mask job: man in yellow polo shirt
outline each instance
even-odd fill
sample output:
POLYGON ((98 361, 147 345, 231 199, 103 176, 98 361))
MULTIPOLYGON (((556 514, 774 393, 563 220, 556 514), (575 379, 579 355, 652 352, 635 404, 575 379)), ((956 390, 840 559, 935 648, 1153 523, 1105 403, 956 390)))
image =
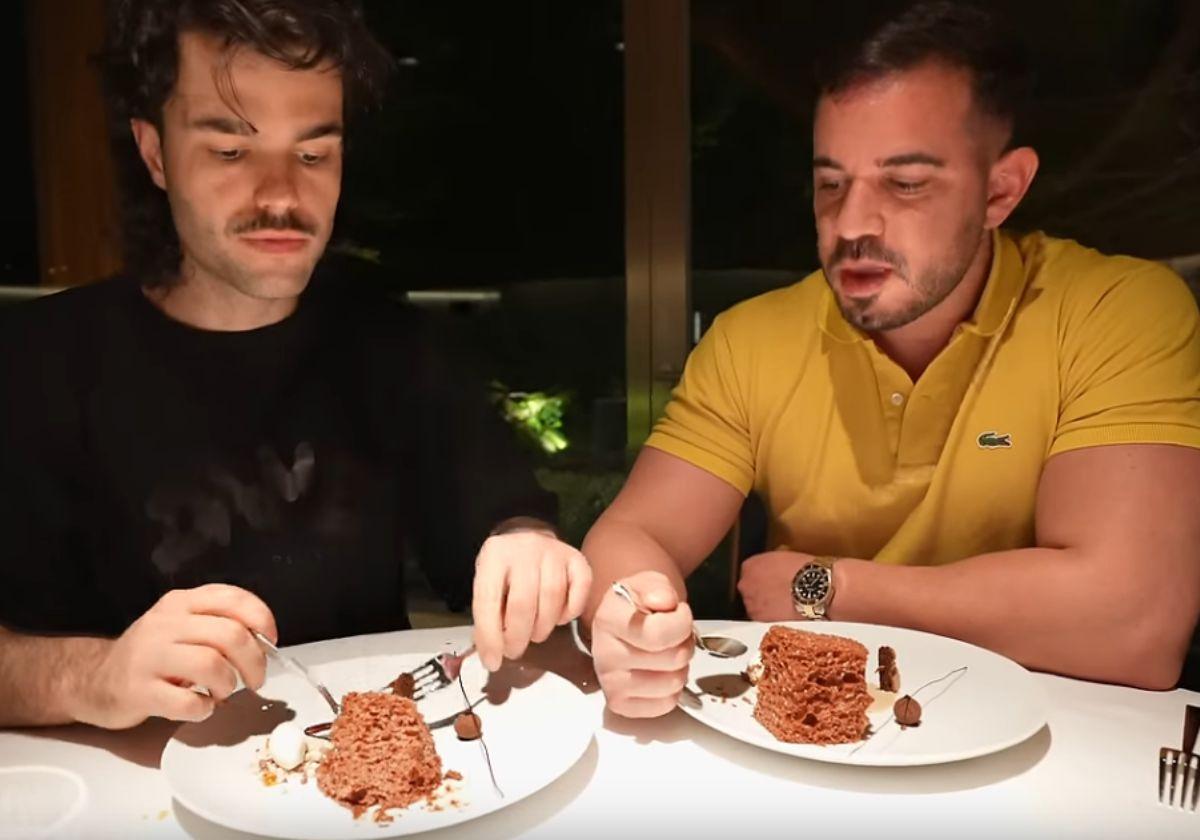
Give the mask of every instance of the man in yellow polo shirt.
POLYGON ((1016 53, 982 11, 941 3, 917 6, 869 36, 829 71, 814 122, 814 204, 822 269, 793 286, 744 302, 719 317, 691 356, 679 387, 618 498, 583 545, 596 579, 588 611, 597 670, 612 709, 625 715, 650 717, 673 709, 691 656, 684 578, 706 557, 735 520, 747 492, 760 493, 768 511, 771 552, 746 560, 738 583, 750 618, 766 621, 828 618, 912 627, 968 640, 1006 654, 1031 667, 1092 679, 1162 689, 1175 684, 1200 607, 1200 323, 1195 302, 1181 279, 1154 263, 1100 254, 1074 242, 999 230, 1028 189, 1039 165, 1035 151, 1011 143, 1021 73, 1016 53), (621 579, 654 614, 642 617, 609 591, 621 579))

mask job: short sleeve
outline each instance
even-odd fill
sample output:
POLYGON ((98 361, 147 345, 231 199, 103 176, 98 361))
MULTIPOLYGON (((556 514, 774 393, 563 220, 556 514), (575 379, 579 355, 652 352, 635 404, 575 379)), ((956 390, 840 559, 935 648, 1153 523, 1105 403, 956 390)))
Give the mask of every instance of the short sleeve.
POLYGON ((754 484, 754 460, 743 386, 748 372, 738 370, 738 359, 728 333, 728 316, 719 316, 688 358, 683 375, 662 417, 645 445, 680 458, 726 481, 745 495, 754 484))
POLYGON ((1180 278, 1164 267, 1146 263, 1087 295, 1077 294, 1065 301, 1060 336, 1060 414, 1050 454, 1091 446, 1114 444, 1171 444, 1200 448, 1200 317, 1194 297, 1180 278))

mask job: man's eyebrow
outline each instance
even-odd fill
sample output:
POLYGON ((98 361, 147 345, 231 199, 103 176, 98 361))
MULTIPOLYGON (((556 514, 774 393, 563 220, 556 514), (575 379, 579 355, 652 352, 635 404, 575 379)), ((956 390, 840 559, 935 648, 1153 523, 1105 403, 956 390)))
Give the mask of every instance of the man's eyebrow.
POLYGON ((188 126, 195 130, 203 130, 214 131, 219 133, 243 136, 251 136, 257 133, 253 126, 244 120, 221 117, 203 117, 191 121, 188 126))
POLYGON ((915 165, 926 165, 940 168, 945 166, 945 161, 931 154, 920 152, 912 152, 889 157, 876 163, 882 168, 915 165))
POLYGON ((814 156, 812 164, 814 168, 826 168, 840 170, 844 170, 844 167, 833 159, 826 156, 814 156))
POLYGON ((331 121, 313 127, 305 131, 297 137, 297 142, 305 142, 331 136, 341 137, 343 134, 343 127, 341 123, 336 121, 331 121))

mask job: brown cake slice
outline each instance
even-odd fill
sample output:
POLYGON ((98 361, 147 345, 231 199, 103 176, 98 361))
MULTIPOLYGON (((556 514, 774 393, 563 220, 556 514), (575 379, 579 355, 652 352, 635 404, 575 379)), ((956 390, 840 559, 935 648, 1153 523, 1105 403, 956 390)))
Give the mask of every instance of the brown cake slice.
POLYGON ((798 630, 774 625, 763 637, 759 650, 764 672, 757 684, 757 700, 753 716, 780 741, 826 745, 859 741, 866 736, 869 725, 866 711, 872 702, 866 684, 867 649, 858 642, 847 638, 798 630))
POLYGON ((394 695, 372 692, 347 694, 331 731, 332 748, 317 769, 317 784, 325 794, 351 809, 356 817, 377 804, 380 808, 377 819, 382 819, 385 809, 406 807, 431 795, 442 781, 442 766, 430 731, 412 699, 394 695))

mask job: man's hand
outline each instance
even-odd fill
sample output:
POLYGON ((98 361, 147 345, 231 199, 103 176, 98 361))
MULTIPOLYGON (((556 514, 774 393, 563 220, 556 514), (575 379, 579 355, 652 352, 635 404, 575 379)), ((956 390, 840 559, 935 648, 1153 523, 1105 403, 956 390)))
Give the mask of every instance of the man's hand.
POLYGON ((608 592, 597 609, 592 628, 592 650, 597 675, 610 707, 615 713, 634 718, 648 718, 664 715, 674 708, 686 681, 692 652, 692 614, 686 602, 682 602, 668 578, 659 572, 644 571, 625 578, 622 582, 652 614, 640 613, 614 592, 608 592))
POLYGON ((752 556, 742 563, 739 576, 738 589, 743 600, 748 617, 756 621, 774 621, 793 620, 798 617, 791 596, 791 586, 793 579, 800 568, 812 560, 812 555, 790 551, 772 551, 752 556))
POLYGON ((169 592, 113 642, 106 644, 105 652, 79 682, 77 708, 72 714, 78 721, 114 730, 135 726, 153 715, 180 721, 206 720, 217 704, 234 692, 239 674, 244 684, 255 690, 263 684, 266 664, 263 651, 251 633, 258 630, 273 641, 278 637, 274 617, 266 605, 250 592, 231 586, 217 584, 169 592), (208 697, 193 689, 206 688, 208 697))
POLYGON ((505 658, 513 659, 522 656, 530 642, 544 642, 555 628, 578 617, 584 609, 592 578, 591 569, 581 553, 546 531, 522 530, 489 537, 477 557, 472 610, 475 626, 475 642, 482 664, 490 671, 497 671, 505 658))

